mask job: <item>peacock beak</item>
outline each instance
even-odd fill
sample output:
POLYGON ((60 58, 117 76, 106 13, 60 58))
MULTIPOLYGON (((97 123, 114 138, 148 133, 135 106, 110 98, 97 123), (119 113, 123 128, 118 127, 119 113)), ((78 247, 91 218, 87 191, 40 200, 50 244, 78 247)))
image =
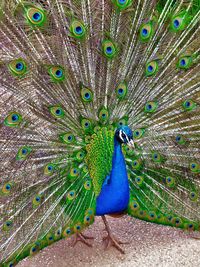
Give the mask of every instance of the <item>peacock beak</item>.
POLYGON ((135 148, 135 145, 133 139, 129 140, 130 141, 126 144, 131 148, 135 148))

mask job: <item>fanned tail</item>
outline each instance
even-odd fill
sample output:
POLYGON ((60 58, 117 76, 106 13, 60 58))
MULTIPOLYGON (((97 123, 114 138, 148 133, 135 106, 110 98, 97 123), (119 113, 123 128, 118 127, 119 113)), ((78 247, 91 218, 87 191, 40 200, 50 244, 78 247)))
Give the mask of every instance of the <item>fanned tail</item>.
POLYGON ((181 3, 176 3, 167 0, 160 13, 157 8, 157 21, 149 19, 149 23, 140 25, 140 31, 152 26, 152 35, 148 41, 137 39, 134 56, 130 61, 133 67, 134 62, 139 62, 137 68, 132 67, 133 72, 131 86, 132 97, 128 109, 132 110, 129 120, 130 124, 134 130, 134 136, 137 149, 133 152, 125 150, 129 172, 131 195, 128 212, 132 216, 148 221, 182 228, 190 230, 199 230, 200 217, 199 208, 199 190, 200 156, 199 152, 200 142, 199 126, 200 122, 200 79, 199 72, 200 68, 199 61, 200 57, 199 42, 199 20, 200 8, 192 1, 186 6, 181 3), (143 56, 139 53, 143 48, 143 56))
POLYGON ((1 151, 0 228, 2 233, 0 239, 1 263, 5 266, 15 265, 21 260, 60 239, 81 231, 94 222, 96 196, 100 190, 91 178, 86 164, 96 167, 98 162, 93 163, 91 159, 85 158, 91 146, 98 151, 98 142, 97 135, 101 138, 107 164, 102 172, 103 153, 97 156, 102 165, 98 165, 96 176, 110 170, 110 157, 112 153, 113 131, 120 126, 128 124, 134 130, 135 151, 124 146, 131 192, 128 214, 144 220, 192 230, 199 230, 199 220, 200 136, 199 132, 200 118, 200 75, 199 26, 200 10, 198 1, 146 1, 89 0, 85 1, 11 1, 3 2, 0 12, 0 74, 1 97, 0 101, 1 113, 1 151), (109 148, 107 152, 105 143, 109 148))

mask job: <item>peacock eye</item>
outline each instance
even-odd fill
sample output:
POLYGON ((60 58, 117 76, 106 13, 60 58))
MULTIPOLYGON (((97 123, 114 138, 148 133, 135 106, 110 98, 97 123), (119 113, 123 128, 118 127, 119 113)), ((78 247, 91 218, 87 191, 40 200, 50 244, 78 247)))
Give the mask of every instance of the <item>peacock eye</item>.
POLYGON ((108 46, 106 49, 107 54, 112 54, 113 49, 112 48, 111 46, 108 46))
POLYGON ((158 103, 157 102, 149 101, 151 102, 147 102, 145 106, 145 112, 148 113, 152 113, 156 112, 156 111, 158 107, 158 103))
POLYGON ((12 116, 12 121, 14 122, 18 120, 19 118, 19 116, 15 114, 13 115, 12 116))
POLYGON ((123 132, 122 134, 122 138, 125 139, 126 139, 126 136, 123 132))
POLYGON ((14 76, 21 77, 27 72, 27 66, 26 62, 22 59, 18 59, 11 61, 8 65, 8 67, 11 72, 14 76))
POLYGON ((148 78, 149 77, 154 75, 158 72, 159 68, 158 62, 155 60, 153 61, 152 61, 146 64, 146 69, 145 74, 148 78))
POLYGON ((191 111, 195 109, 197 105, 196 104, 193 100, 189 99, 190 100, 185 100, 182 104, 184 110, 187 111, 191 111))
POLYGON ((16 65, 16 69, 19 71, 23 70, 24 68, 24 64, 22 62, 18 62, 16 65))
POLYGON ((183 18, 182 18, 178 16, 176 17, 172 20, 172 29, 175 29, 173 30, 177 31, 181 29, 181 26, 183 26, 183 18))
POLYGON ((148 71, 151 72, 154 70, 154 69, 152 65, 149 65, 147 68, 148 71))
POLYGON ((32 15, 32 19, 37 22, 41 20, 42 18, 42 17, 41 13, 37 12, 36 12, 32 15))
POLYGON ((74 135, 73 134, 69 132, 70 133, 64 133, 59 136, 60 140, 64 143, 69 144, 74 144, 76 140, 74 135))
POLYGON ((175 28, 178 28, 180 26, 180 22, 179 19, 174 19, 173 24, 175 28))
POLYGON ((181 135, 177 135, 175 139, 178 144, 183 145, 187 142, 186 141, 181 135))
POLYGON ((112 0, 112 2, 119 11, 122 11, 129 7, 132 3, 133 0, 112 0))
POLYGON ((200 171, 200 165, 198 163, 194 162, 193 162, 191 163, 190 164, 190 170, 194 173, 199 173, 200 171))
POLYGON ((22 155, 23 153, 24 155, 27 153, 27 149, 23 149, 22 151, 22 155))
POLYGON ((48 70, 48 72, 50 76, 52 81, 55 82, 63 82, 61 81, 65 80, 66 76, 65 78, 65 73, 63 68, 59 66, 51 66, 48 70))
POLYGON ((10 194, 12 190, 12 185, 14 184, 10 183, 8 183, 4 185, 3 186, 1 190, 1 192, 5 195, 9 195, 10 194))
POLYGON ((197 201, 199 196, 198 197, 198 193, 197 193, 193 191, 189 193, 189 197, 191 201, 197 201))
POLYGON ((171 29, 175 32, 177 32, 184 29, 187 24, 187 22, 188 16, 187 11, 183 11, 181 12, 177 15, 176 13, 176 15, 172 17, 171 24, 171 29))
POLYGON ((183 69, 186 70, 190 68, 193 62, 193 60, 191 56, 183 56, 181 57, 180 57, 178 61, 177 66, 179 69, 183 69))
POLYGON ((91 131, 92 127, 92 121, 89 119, 85 118, 81 118, 81 122, 80 120, 82 128, 86 133, 89 133, 91 131))
POLYGON ((71 24, 70 28, 69 29, 72 36, 77 39, 83 39, 85 37, 86 33, 86 29, 85 25, 81 22, 77 20, 74 20, 71 24))
POLYGON ((69 173, 69 177, 73 179, 74 178, 78 177, 80 173, 80 170, 78 168, 74 167, 75 168, 71 168, 69 173))
POLYGON ((119 100, 123 100, 127 94, 128 90, 127 84, 124 82, 123 82, 119 84, 116 89, 116 93, 117 97, 119 100))
POLYGON ((76 158, 78 162, 82 162, 82 160, 83 160, 85 156, 85 152, 81 150, 82 151, 78 151, 76 154, 76 158))
POLYGON ((88 88, 82 88, 81 91, 81 95, 82 101, 86 103, 90 103, 93 99, 93 94, 92 90, 91 90, 88 88))
POLYGON ((90 98, 90 94, 89 93, 85 93, 85 99, 89 100, 88 99, 90 98))
POLYGON ((87 181, 84 183, 84 187, 86 190, 90 190, 92 185, 91 182, 92 181, 87 181))
POLYGON ((186 64, 186 60, 185 59, 181 59, 180 62, 180 63, 181 66, 185 66, 186 64))
POLYGON ((143 24, 140 28, 140 40, 143 42, 145 42, 149 41, 153 34, 153 26, 152 22, 148 22, 150 23, 143 24))
POLYGON ((61 113, 61 109, 56 109, 55 113, 58 115, 62 114, 61 113))
POLYGON ((102 43, 102 51, 105 57, 110 58, 108 59, 112 59, 115 56, 117 51, 116 48, 115 44, 109 40, 104 40, 102 43))
POLYGON ((10 190, 11 188, 12 187, 8 184, 7 186, 6 184, 6 190, 10 190))
POLYGON ((59 69, 55 72, 56 76, 56 77, 60 78, 62 76, 63 72, 61 69, 59 69))
POLYGON ((104 107, 100 109, 99 112, 98 116, 101 123, 106 123, 107 122, 109 118, 109 114, 108 110, 104 107))
POLYGON ((65 115, 65 113, 63 109, 59 106, 54 106, 49 108, 51 114, 56 118, 63 118, 65 115))
POLYGON ((135 139, 139 139, 140 138, 144 135, 145 131, 144 129, 137 129, 133 132, 133 136, 135 139))
POLYGON ((77 26, 75 29, 76 33, 80 35, 81 33, 82 35, 83 30, 81 26, 77 26))
POLYGON ((171 188, 173 188, 175 185, 175 179, 172 177, 166 177, 165 180, 166 185, 171 188))
POLYGON ((73 200, 74 199, 76 195, 74 190, 73 190, 69 192, 67 196, 68 200, 73 200))
POLYGON ((22 147, 19 149, 17 154, 16 157, 17 160, 24 160, 29 156, 32 151, 32 148, 28 146, 23 146, 25 147, 22 147))
POLYGON ((141 187, 143 185, 144 179, 142 176, 137 176, 135 179, 136 184, 141 187))
POLYGON ((157 163, 161 163, 162 161, 162 156, 159 154, 155 152, 153 154, 152 152, 152 157, 153 161, 157 163))
POLYGON ((54 165, 50 163, 51 164, 47 164, 44 169, 44 174, 48 176, 49 176, 53 175, 55 167, 54 165))
POLYGON ((143 28, 142 31, 142 35, 145 36, 148 34, 148 30, 145 28, 143 28))
POLYGON ((32 26, 42 26, 44 23, 46 19, 46 16, 43 10, 35 7, 30 7, 32 8, 28 8, 26 14, 25 14, 28 21, 32 26))

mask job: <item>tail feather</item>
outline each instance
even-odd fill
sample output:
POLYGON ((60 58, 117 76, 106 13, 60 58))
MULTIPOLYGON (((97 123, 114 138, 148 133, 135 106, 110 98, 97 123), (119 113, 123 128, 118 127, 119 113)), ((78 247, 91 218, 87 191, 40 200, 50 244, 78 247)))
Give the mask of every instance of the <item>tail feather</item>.
MULTIPOLYGON (((200 80, 199 20, 200 16, 199 1, 161 1, 128 1, 121 6, 116 0, 63 1, 57 1, 4 1, 0 10, 0 79, 1 89, 0 105, 2 117, 0 126, 2 155, 1 159, 0 218, 0 226, 3 233, 0 238, 1 260, 5 266, 18 263, 22 258, 34 254, 41 249, 60 239, 79 232, 94 221, 96 199, 93 186, 94 182, 90 177, 86 162, 87 144, 96 140, 95 149, 99 149, 97 136, 101 135, 101 130, 112 133, 117 127, 128 124, 133 129, 135 145, 134 152, 124 147, 129 175, 131 197, 127 213, 144 220, 191 230, 199 230, 199 168, 200 157, 199 152, 200 96, 199 92, 200 80), (35 9, 35 18, 30 16, 35 9)), ((104 143, 105 157, 109 163, 112 152, 111 146, 108 152, 104 143)), ((104 166, 95 161, 98 176, 104 166)), ((111 136, 106 142, 111 143, 111 136)), ((88 161, 93 165, 93 158, 88 161)))

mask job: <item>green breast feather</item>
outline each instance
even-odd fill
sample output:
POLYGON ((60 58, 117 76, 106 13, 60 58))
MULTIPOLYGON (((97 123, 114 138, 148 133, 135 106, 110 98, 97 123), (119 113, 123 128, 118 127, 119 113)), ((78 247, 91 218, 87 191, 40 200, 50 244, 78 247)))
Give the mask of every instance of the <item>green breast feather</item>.
POLYGON ((110 172, 112 167, 112 157, 114 150, 114 132, 105 127, 103 128, 102 128, 96 133, 92 135, 92 139, 90 143, 86 146, 87 154, 87 155, 85 160, 88 166, 90 177, 91 177, 93 181, 94 191, 97 197, 100 193, 102 186, 103 183, 106 177, 110 172))

